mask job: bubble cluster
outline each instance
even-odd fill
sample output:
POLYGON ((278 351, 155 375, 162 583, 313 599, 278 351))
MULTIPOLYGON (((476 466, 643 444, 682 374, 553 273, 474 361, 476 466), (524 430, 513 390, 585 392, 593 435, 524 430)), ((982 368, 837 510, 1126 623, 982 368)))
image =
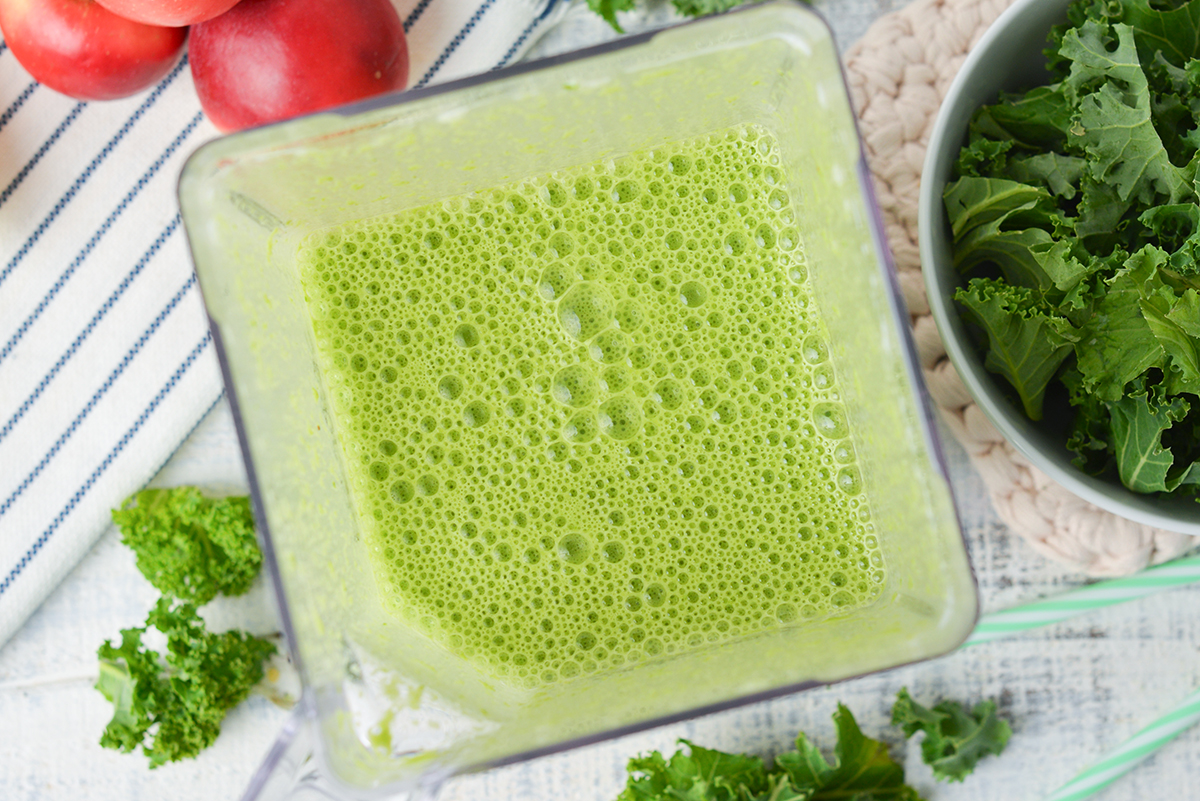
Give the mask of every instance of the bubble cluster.
POLYGON ((301 264, 323 374, 382 593, 394 611, 462 656, 515 683, 533 686, 829 615, 868 603, 882 591, 883 564, 825 334, 812 299, 796 217, 774 140, 759 127, 739 128, 315 234, 301 248, 301 264))

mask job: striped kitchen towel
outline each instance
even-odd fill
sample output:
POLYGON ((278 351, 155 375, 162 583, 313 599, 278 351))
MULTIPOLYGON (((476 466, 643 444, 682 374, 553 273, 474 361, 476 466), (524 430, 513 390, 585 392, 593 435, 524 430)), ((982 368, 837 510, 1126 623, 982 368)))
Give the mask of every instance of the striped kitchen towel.
MULTIPOLYGON (((222 381, 179 218, 174 186, 184 160, 199 144, 218 134, 201 113, 184 59, 159 85, 130 99, 101 103, 79 103, 36 84, 0 39, 0 645, 7 640, 110 525, 110 510, 149 481, 223 393, 222 381)), ((508 64, 519 57, 561 14, 568 0, 395 0, 409 38, 411 86, 422 86, 508 64)))

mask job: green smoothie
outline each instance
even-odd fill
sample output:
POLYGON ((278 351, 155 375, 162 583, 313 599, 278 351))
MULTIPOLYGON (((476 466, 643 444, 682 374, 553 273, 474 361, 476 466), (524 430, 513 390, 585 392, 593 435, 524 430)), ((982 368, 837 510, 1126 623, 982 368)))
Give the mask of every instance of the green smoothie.
POLYGON ((353 494, 384 602, 398 615, 491 675, 530 687, 849 610, 876 599, 884 582, 883 566, 819 312, 812 300, 793 198, 787 192, 775 141, 764 129, 746 126, 322 232, 308 239, 299 257, 320 361, 353 494))

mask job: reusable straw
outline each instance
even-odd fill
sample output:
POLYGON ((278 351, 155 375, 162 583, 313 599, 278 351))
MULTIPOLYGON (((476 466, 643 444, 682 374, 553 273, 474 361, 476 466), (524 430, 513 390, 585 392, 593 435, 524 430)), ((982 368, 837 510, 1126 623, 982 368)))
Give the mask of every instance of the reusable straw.
POLYGON ((1149 755, 1200 720, 1200 689, 1188 696, 1176 707, 1143 729, 1108 755, 1099 763, 1083 772, 1047 797, 1044 801, 1079 801, 1102 789, 1127 772, 1149 755))
MULTIPOLYGON (((1144 571, 1134 576, 1104 581, 1069 591, 1059 597, 1038 601, 982 616, 973 632, 962 647, 991 641, 1057 622, 1097 609, 1147 596, 1165 590, 1200 581, 1200 555, 1176 560, 1144 571)), ((1200 689, 1188 696, 1179 704, 1110 753, 1099 763, 1083 772, 1047 797, 1044 801, 1080 801, 1106 787, 1175 737, 1200 721, 1200 689)))
POLYGON ((1200 581, 1200 555, 1180 559, 1148 569, 1134 576, 1103 581, 1067 592, 1061 596, 1018 606, 1012 609, 983 615, 972 633, 964 643, 964 647, 1007 637, 1023 631, 1051 624, 1097 609, 1150 595, 1160 591, 1200 581))

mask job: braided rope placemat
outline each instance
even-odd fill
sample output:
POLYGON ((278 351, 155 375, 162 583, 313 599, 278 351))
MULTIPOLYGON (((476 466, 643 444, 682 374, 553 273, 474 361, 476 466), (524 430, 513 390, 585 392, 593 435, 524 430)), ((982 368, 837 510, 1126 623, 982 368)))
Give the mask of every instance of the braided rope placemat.
POLYGON ((1196 543, 1191 537, 1141 525, 1099 509, 1057 485, 1003 439, 972 399, 949 360, 930 313, 922 278, 917 235, 918 189, 927 144, 941 101, 969 50, 1012 0, 919 0, 878 20, 846 54, 845 62, 853 103, 858 112, 868 159, 900 283, 911 316, 918 352, 929 389, 942 417, 982 477, 1000 519, 1041 554, 1095 576, 1124 575, 1175 557, 1196 543))

